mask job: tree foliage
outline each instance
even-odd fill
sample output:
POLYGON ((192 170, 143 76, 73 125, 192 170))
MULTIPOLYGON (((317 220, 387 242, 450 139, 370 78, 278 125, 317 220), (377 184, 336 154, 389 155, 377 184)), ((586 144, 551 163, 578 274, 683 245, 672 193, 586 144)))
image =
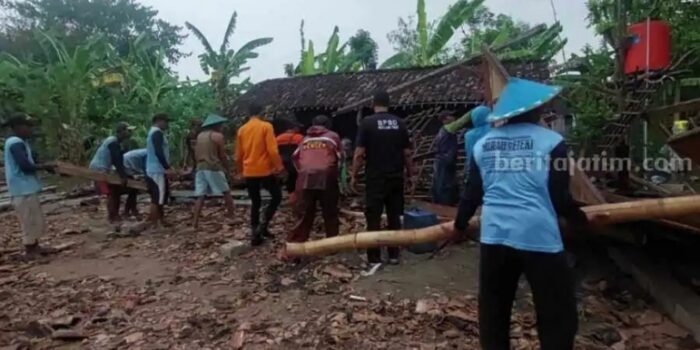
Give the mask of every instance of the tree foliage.
POLYGON ((130 42, 141 35, 156 43, 157 50, 164 54, 170 62, 175 62, 185 54, 177 48, 185 37, 181 33, 182 28, 157 18, 157 11, 134 0, 8 0, 0 5, 6 14, 4 19, 5 25, 0 36, 0 46, 5 51, 18 56, 30 53, 36 55, 43 53, 35 44, 33 31, 38 30, 52 33, 70 49, 84 42, 91 36, 99 34, 114 47, 117 53, 122 56, 128 54, 130 42))
POLYGON ((92 150, 83 148, 86 140, 96 140, 107 135, 116 121, 127 121, 139 127, 135 139, 143 139, 151 116, 158 111, 172 112, 174 143, 178 143, 181 135, 185 132, 190 118, 211 112, 216 105, 213 92, 207 85, 203 86, 191 83, 179 84, 176 79, 165 67, 163 61, 164 53, 154 56, 151 46, 139 39, 129 46, 129 51, 124 58, 100 35, 89 38, 86 42, 70 49, 56 37, 44 32, 35 32, 36 40, 44 52, 45 62, 21 60, 9 54, 0 55, 0 93, 11 98, 0 100, 0 109, 8 114, 14 111, 22 111, 38 119, 40 123, 40 153, 78 163, 85 162, 92 150))
POLYGON ((303 76, 321 74, 328 74, 336 72, 349 72, 363 70, 376 69, 377 53, 377 44, 371 37, 369 32, 360 30, 344 44, 340 44, 339 28, 336 25, 327 43, 325 51, 320 54, 316 54, 315 46, 312 40, 306 41, 304 31, 304 21, 302 21, 300 26, 301 48, 300 62, 296 65, 289 63, 284 66, 286 76, 293 76, 298 75, 303 76))
MULTIPOLYGON (((520 36, 534 27, 527 23, 516 21, 511 17, 503 14, 496 15, 490 12, 485 6, 481 8, 478 19, 467 24, 469 31, 461 40, 462 48, 461 56, 463 57, 480 52, 482 45, 495 46, 503 45, 509 40, 520 36)), ((560 38, 563 30, 561 24, 557 22, 551 25, 543 32, 527 40, 508 47, 498 52, 498 57, 502 59, 533 60, 539 60, 550 61, 566 44, 568 40, 560 38)))
POLYGON ((260 55, 255 51, 260 47, 267 45, 274 40, 268 37, 255 39, 244 44, 237 50, 230 49, 231 39, 235 31, 237 16, 235 11, 231 17, 227 26, 223 41, 218 51, 213 48, 209 41, 197 27, 190 22, 186 22, 187 27, 201 42, 205 50, 199 57, 201 67, 205 74, 210 75, 210 81, 216 93, 220 106, 226 106, 234 99, 239 96, 244 89, 250 85, 250 81, 246 80, 237 84, 232 84, 231 79, 238 77, 242 73, 251 69, 246 66, 249 60, 257 58, 260 55))
POLYGON ((415 28, 412 27, 414 21, 411 16, 407 21, 399 18, 399 28, 388 35, 388 39, 395 46, 396 54, 385 61, 380 67, 385 68, 396 68, 416 66, 427 66, 444 63, 444 57, 449 57, 447 45, 457 30, 464 24, 474 20, 475 16, 479 14, 479 9, 485 0, 459 0, 449 7, 448 11, 435 23, 428 23, 424 0, 418 0, 416 13, 417 21, 415 28))
MULTIPOLYGON (((573 135, 575 140, 584 146, 595 144, 602 135, 603 126, 607 123, 613 121, 619 108, 614 94, 615 84, 611 83, 615 80, 615 49, 625 42, 627 34, 620 36, 617 30, 623 17, 627 21, 621 25, 626 26, 644 21, 648 18, 665 20, 671 26, 673 56, 677 58, 690 51, 700 49, 700 29, 697 25, 697 19, 700 15, 700 7, 690 1, 678 0, 588 0, 587 4, 589 11, 588 16, 589 26, 595 29, 597 33, 603 37, 600 47, 587 47, 581 56, 573 55, 556 80, 568 87, 566 96, 577 116, 577 122, 573 135), (620 11, 624 9, 624 17, 620 11)), ((700 68, 697 64, 683 67, 691 72, 690 76, 700 76, 700 68)), ((666 84, 677 84, 680 82, 672 81, 666 84)))

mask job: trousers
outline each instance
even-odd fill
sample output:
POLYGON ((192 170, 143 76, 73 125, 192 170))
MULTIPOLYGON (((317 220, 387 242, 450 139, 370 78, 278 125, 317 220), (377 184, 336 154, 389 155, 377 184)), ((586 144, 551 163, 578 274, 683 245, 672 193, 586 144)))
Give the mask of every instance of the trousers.
POLYGON ((250 220, 253 228, 257 228, 260 224, 260 211, 262 202, 261 195, 261 189, 263 188, 271 195, 271 200, 265 209, 263 221, 266 225, 270 222, 274 216, 281 202, 282 195, 280 186, 278 180, 274 175, 263 177, 254 177, 246 178, 247 191, 252 203, 251 205, 250 220))
MULTIPOLYGON (((386 209, 387 223, 388 230, 401 230, 401 218, 404 208, 404 185, 403 176, 398 176, 367 178, 366 182, 365 197, 365 214, 368 231, 377 231, 381 230, 381 216, 386 209)), ((368 263, 377 263, 381 262, 381 248, 373 248, 367 250, 368 263)), ((387 247, 388 254, 390 259, 398 258, 399 254, 399 247, 387 247)))
POLYGON ((510 350, 510 334, 511 312, 520 276, 524 274, 531 288, 537 317, 537 328, 542 350, 569 350, 574 348, 574 339, 577 331, 578 321, 573 273, 567 262, 565 253, 544 253, 523 251, 502 245, 482 244, 480 249, 479 322, 481 347, 485 350, 510 350))
POLYGON ((338 235, 339 231, 338 203, 339 197, 339 189, 337 181, 328 181, 326 190, 297 189, 297 201, 295 204, 295 212, 297 219, 296 225, 289 234, 288 239, 289 242, 304 242, 308 239, 312 229, 317 210, 317 203, 320 203, 326 234, 327 237, 333 237, 338 235))
POLYGON ((456 173, 457 167, 454 162, 436 159, 434 166, 434 173, 431 191, 433 202, 437 204, 446 205, 456 205, 459 199, 458 193, 459 191, 456 179, 456 173))

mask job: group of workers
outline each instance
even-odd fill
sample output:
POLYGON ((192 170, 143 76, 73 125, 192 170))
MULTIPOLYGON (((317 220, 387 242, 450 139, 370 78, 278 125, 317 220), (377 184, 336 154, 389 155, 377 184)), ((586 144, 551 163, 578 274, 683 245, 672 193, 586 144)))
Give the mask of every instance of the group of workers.
MULTIPOLYGON (((543 107, 559 93, 559 88, 520 79, 510 79, 493 109, 481 105, 457 120, 452 112, 440 115, 442 126, 435 142, 437 151, 433 189, 434 202, 450 205, 460 201, 454 227, 458 235, 466 235, 470 219, 481 206, 479 297, 479 319, 481 344, 484 349, 509 349, 511 311, 520 276, 524 274, 532 289, 537 315, 537 325, 542 349, 572 349, 577 326, 577 312, 573 274, 565 255, 557 218, 562 215, 575 225, 585 225, 589 220, 570 198, 568 170, 551 166, 567 158, 566 144, 560 135, 539 125, 543 107), (454 198, 458 186, 456 177, 458 133, 470 120, 473 126, 464 136, 467 160, 465 189, 460 199, 454 198), (544 161, 546 166, 530 166, 544 161)), ((327 237, 339 235, 338 203, 350 146, 332 130, 331 119, 322 115, 316 116, 303 137, 297 124, 276 138, 272 125, 263 119, 261 106, 250 104, 248 121, 237 130, 234 161, 246 185, 250 201, 251 246, 261 245, 270 234, 269 226, 281 202, 283 180, 291 194, 297 221, 287 234, 288 242, 308 241, 318 204, 321 208, 327 237), (261 189, 266 189, 271 198, 261 218, 261 189)), ((365 217, 368 231, 380 230, 382 214, 386 214, 388 230, 401 230, 405 188, 410 187, 413 174, 412 145, 404 120, 389 112, 390 98, 386 91, 378 91, 373 98, 374 114, 363 119, 359 125, 350 175, 350 189, 357 191, 360 172, 364 166, 365 217)), ((163 206, 168 196, 168 177, 171 173, 167 137, 168 117, 160 114, 155 116, 146 141, 146 148, 123 153, 118 145, 130 136, 131 126, 121 123, 117 125, 114 136, 108 137, 98 149, 90 165, 93 170, 110 171, 113 167, 125 183, 121 185, 97 183, 99 192, 108 195, 108 216, 111 221, 119 220, 119 196, 126 191, 129 195, 126 214, 136 214, 135 192, 123 186, 130 177, 144 173, 151 198, 150 225, 167 225, 163 216, 163 206)), ((31 121, 25 116, 17 116, 8 121, 15 134, 5 142, 5 162, 7 182, 22 229, 27 254, 43 253, 37 242, 45 227, 38 197, 41 187, 35 172, 51 167, 35 164, 27 140, 31 135, 31 121)), ((234 209, 229 183, 231 172, 222 131, 227 119, 211 114, 190 137, 195 168, 195 192, 198 198, 194 212, 194 226, 198 225, 204 197, 221 194, 231 217, 234 209)), ((376 272, 383 264, 382 251, 376 248, 367 250, 368 274, 376 272)), ((399 264, 399 247, 386 247, 389 264, 399 264)), ((289 261, 283 249, 278 257, 289 261)))

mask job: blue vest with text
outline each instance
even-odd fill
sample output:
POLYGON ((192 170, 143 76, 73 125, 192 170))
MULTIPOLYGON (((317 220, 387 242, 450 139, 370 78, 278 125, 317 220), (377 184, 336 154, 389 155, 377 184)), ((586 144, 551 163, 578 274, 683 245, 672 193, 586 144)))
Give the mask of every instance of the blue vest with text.
POLYGON ((89 165, 89 168, 95 170, 103 172, 107 172, 111 170, 113 165, 109 148, 110 144, 118 141, 117 136, 110 136, 104 140, 97 150, 89 165))
MULTIPOLYGON (((146 162, 146 170, 147 174, 164 174, 165 170, 160 162, 157 157, 155 149, 155 145, 153 143, 153 134, 156 132, 162 132, 162 130, 157 127, 153 126, 149 131, 147 138, 147 144, 146 151, 147 149, 146 162)), ((169 146, 167 140, 163 134, 163 152, 167 161, 169 162, 169 146)))
POLYGON ((20 143, 24 145, 29 161, 34 164, 33 156, 30 147, 25 141, 18 137, 13 136, 6 140, 4 148, 4 156, 6 181, 11 196, 15 197, 20 196, 25 196, 37 193, 41 191, 41 184, 36 174, 28 174, 22 171, 12 155, 10 149, 15 144, 20 143))
POLYGON ((551 151, 563 140, 562 136, 550 130, 531 123, 516 123, 493 129, 475 144, 474 156, 482 178, 484 194, 481 216, 481 242, 485 244, 495 244, 508 246, 520 250, 550 253, 562 252, 563 247, 556 213, 550 198, 548 185, 551 151))

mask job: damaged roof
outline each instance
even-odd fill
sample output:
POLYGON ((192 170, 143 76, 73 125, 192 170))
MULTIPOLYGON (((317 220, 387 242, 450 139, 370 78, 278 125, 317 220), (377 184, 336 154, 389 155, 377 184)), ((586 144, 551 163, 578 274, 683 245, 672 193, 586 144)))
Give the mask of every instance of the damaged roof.
MULTIPOLYGON (((434 67, 370 71, 284 78, 267 80, 257 84, 233 103, 227 110, 227 115, 234 117, 246 115, 246 105, 252 102, 265 107, 268 113, 275 113, 280 111, 313 109, 334 110, 370 96, 378 88, 386 89, 418 79, 442 67, 434 67)), ((457 65, 452 69, 392 94, 392 106, 401 106, 423 104, 479 103, 483 101, 481 63, 457 65)), ((545 81, 550 77, 546 62, 504 62, 504 66, 511 75, 538 81, 545 81)))

